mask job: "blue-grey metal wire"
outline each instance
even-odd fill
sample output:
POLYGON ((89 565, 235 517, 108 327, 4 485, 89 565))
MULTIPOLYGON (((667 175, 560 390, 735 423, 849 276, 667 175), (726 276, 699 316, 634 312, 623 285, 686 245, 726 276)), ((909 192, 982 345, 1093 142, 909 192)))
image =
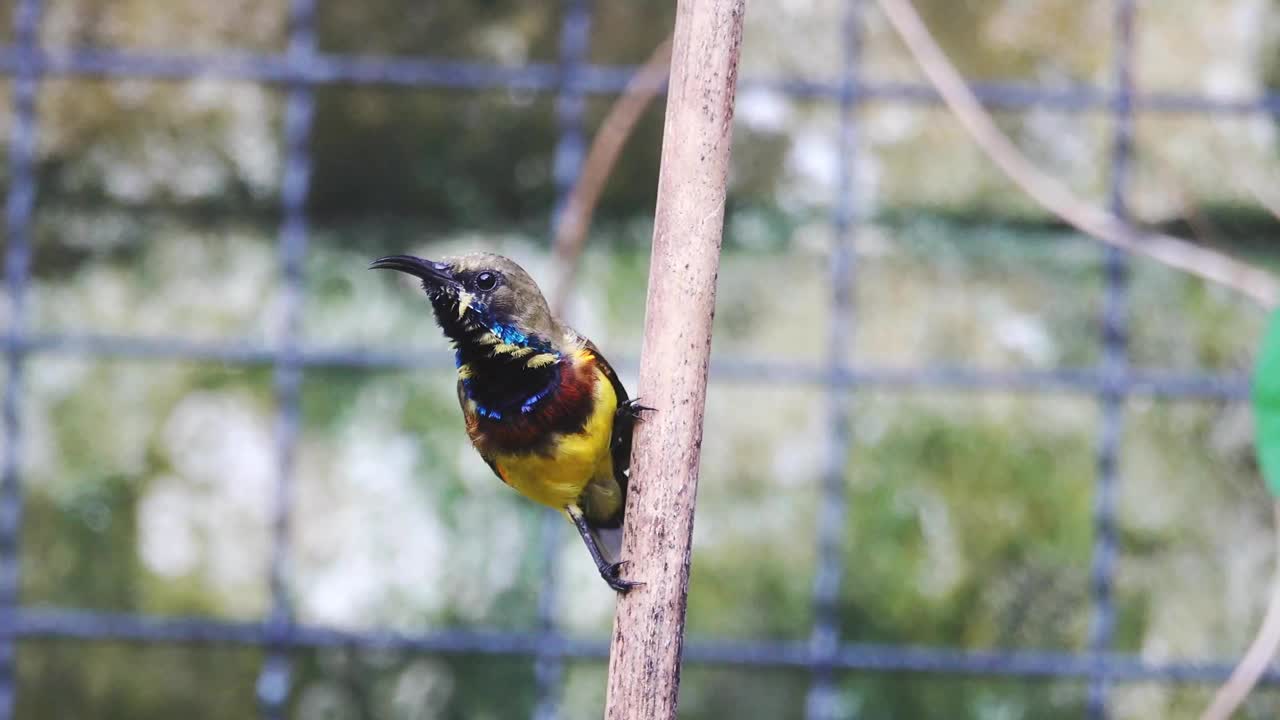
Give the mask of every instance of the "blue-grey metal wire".
MULTIPOLYGON (((38 122, 36 102, 39 84, 39 71, 34 59, 38 41, 38 30, 42 7, 40 0, 20 0, 15 4, 13 17, 18 51, 17 65, 13 78, 13 130, 9 149, 11 181, 6 203, 5 280, 9 314, 6 359, 7 376, 3 402, 3 462, 0 468, 0 613, 6 618, 16 615, 21 605, 21 555, 20 544, 24 503, 21 473, 21 405, 23 369, 25 357, 22 342, 27 327, 26 302, 31 260, 31 232, 36 193, 34 166, 38 122)), ((0 720, 10 720, 15 710, 17 642, 11 622, 0 622, 0 720)))
MULTIPOLYGON (((806 701, 806 717, 810 720, 833 720, 844 715, 836 690, 834 660, 839 651, 840 636, 838 603, 844 563, 843 543, 847 522, 847 487, 845 476, 851 445, 850 414, 851 392, 832 390, 826 400, 827 451, 817 515, 817 553, 812 598, 814 621, 810 639, 813 655, 813 679, 806 701)), ((862 1, 847 0, 842 30, 844 85, 838 108, 838 155, 840 159, 832 223, 833 246, 830 260, 831 314, 828 332, 827 364, 834 375, 850 367, 854 320, 853 296, 856 262, 854 237, 856 208, 854 165, 859 159, 855 118, 859 89, 859 66, 862 1)))
MULTIPOLYGON (((900 391, 948 390, 953 391, 1098 395, 1109 387, 1119 387, 1126 395, 1181 400, 1236 401, 1248 399, 1250 378, 1244 373, 1189 373, 1131 368, 1107 376, 1099 367, 1065 368, 1046 370, 992 370, 959 366, 897 367, 856 366, 835 371, 822 365, 764 359, 734 358, 712 358, 711 382, 768 383, 783 386, 814 386, 837 389, 853 386, 900 391)), ((7 348, 17 345, 27 354, 72 355, 152 361, 214 362, 247 365, 271 365, 278 353, 272 348, 241 341, 201 342, 172 337, 148 337, 28 332, 17 342, 0 335, 7 348)), ((387 349, 303 346, 299 353, 303 367, 352 368, 375 370, 452 369, 452 362, 438 353, 410 348, 387 349)), ((615 364, 620 370, 634 371, 637 365, 635 358, 622 355, 615 364)))
MULTIPOLYGON (((281 191, 283 219, 278 240, 283 298, 278 350, 274 358, 275 369, 277 482, 272 518, 272 548, 269 580, 272 606, 268 620, 268 651, 256 688, 263 717, 272 720, 284 719, 292 685, 289 645, 295 622, 291 591, 291 523, 297 447, 300 430, 300 396, 303 373, 300 350, 304 300, 304 267, 308 242, 307 202, 311 172, 309 142, 314 112, 313 87, 299 82, 288 87, 284 123, 284 168, 281 191)), ((316 49, 314 26, 315 0, 291 0, 288 54, 292 64, 306 68, 316 49)))
MULTIPOLYGON (((591 14, 587 0, 564 0, 560 30, 560 74, 555 107, 558 136, 553 158, 553 178, 556 199, 552 217, 552 235, 559 224, 569 195, 580 173, 584 155, 585 139, 584 116, 586 98, 577 81, 579 70, 586 63, 589 49, 591 14)), ((541 512, 540 535, 540 554, 543 572, 538 605, 538 624, 543 633, 554 633, 558 600, 559 550, 565 520, 559 512, 549 509, 541 512)), ((558 654, 541 648, 535 658, 535 684, 536 698, 533 720, 553 720, 558 717, 563 671, 563 658, 558 654)))
MULTIPOLYGON (((587 0, 566 0, 559 62, 512 67, 421 58, 354 57, 318 53, 314 43, 314 0, 292 0, 289 48, 284 54, 184 55, 38 47, 40 0, 18 0, 14 13, 15 43, 0 46, 0 74, 13 78, 13 125, 6 216, 5 276, 11 323, 1 337, 7 366, 3 416, 4 457, 0 472, 0 720, 13 717, 16 640, 47 638, 154 643, 251 645, 268 650, 257 688, 265 717, 283 717, 290 693, 289 652, 301 649, 345 647, 424 653, 473 653, 533 657, 539 701, 534 717, 555 717, 563 658, 602 659, 606 642, 567 637, 554 626, 555 582, 548 579, 541 596, 537 633, 445 631, 408 635, 380 631, 348 632, 297 623, 290 599, 290 519, 302 372, 309 367, 353 367, 373 370, 445 366, 435 353, 353 347, 308 347, 300 340, 307 231, 305 208, 310 174, 309 140, 315 86, 325 84, 381 85, 444 89, 505 89, 555 93, 559 134, 555 157, 557 214, 580 167, 585 143, 581 112, 587 95, 620 93, 636 68, 587 63, 590 16, 587 0), (19 601, 19 542, 23 501, 20 478, 22 367, 27 356, 46 353, 152 360, 208 361, 276 367, 278 469, 270 576, 272 609, 265 621, 253 623, 23 607, 19 601), (31 332, 25 318, 35 192, 36 93, 41 76, 104 77, 179 81, 200 77, 278 84, 287 90, 280 254, 285 302, 279 345, 268 347, 246 342, 201 343, 174 337, 154 338, 31 332)), ((829 389, 829 456, 821 494, 812 637, 803 643, 743 643, 692 639, 685 649, 689 662, 807 669, 814 677, 808 716, 830 717, 833 672, 853 670, 1088 680, 1090 716, 1105 717, 1108 682, 1125 681, 1218 682, 1230 672, 1230 663, 1156 663, 1110 651, 1114 611, 1112 596, 1115 548, 1114 496, 1124 398, 1140 395, 1187 400, 1244 401, 1249 389, 1247 376, 1138 370, 1126 363, 1126 320, 1129 302, 1123 257, 1107 255, 1102 360, 1098 367, 1039 371, 992 371, 962 367, 889 368, 851 365, 848 360, 853 278, 854 179, 847 174, 855 145, 852 106, 864 102, 938 103, 930 86, 906 82, 875 82, 857 74, 857 0, 849 0, 844 73, 834 80, 782 77, 743 78, 741 87, 839 103, 843 174, 833 219, 836 236, 831 269, 833 312, 829 355, 823 364, 718 358, 712 365, 713 382, 808 384, 829 389), (840 643, 836 607, 843 561, 840 552, 845 510, 842 464, 850 445, 848 389, 1077 393, 1098 396, 1103 407, 1098 446, 1097 536, 1091 573, 1093 608, 1088 653, 962 650, 840 643)), ((1008 83, 976 83, 977 96, 992 107, 1010 109, 1036 107, 1065 112, 1109 111, 1115 120, 1110 189, 1112 210, 1125 215, 1134 112, 1280 115, 1280 93, 1234 100, 1173 93, 1137 94, 1132 83, 1133 1, 1117 0, 1115 82, 1111 90, 1079 85, 1054 89, 1008 83)), ((553 578, 558 517, 542 543, 548 578, 553 578)), ((634 369, 634 359, 622 358, 621 369, 634 369)))
MULTIPOLYGON (((1225 679, 1235 666, 1229 662, 1151 661, 1138 656, 1110 653, 1098 658, 1079 653, 1014 650, 968 650, 859 643, 842 644, 832 663, 840 671, 897 672, 1036 679, 1069 678, 1087 680, 1102 662, 1112 680, 1129 682, 1216 683, 1225 679)), ((50 639, 201 646, 235 646, 260 647, 268 643, 271 632, 266 623, 26 607, 11 618, 13 634, 22 639, 50 639)), ((288 639, 289 647, 299 649, 344 648, 424 654, 467 654, 531 657, 542 651, 574 659, 597 660, 607 656, 608 640, 541 633, 500 631, 444 630, 411 634, 382 631, 350 631, 296 623, 288 639)), ((810 642, 761 642, 727 641, 693 637, 685 646, 686 662, 756 668, 812 669, 815 663, 810 642)), ((1271 669, 1262 680, 1269 685, 1280 684, 1280 672, 1271 669)))
MULTIPOLYGON (((23 333, 27 331, 27 286, 31 273, 31 226, 36 207, 36 97, 40 83, 40 73, 35 60, 41 11, 41 0, 20 0, 14 6, 13 24, 18 43, 18 61, 13 78, 13 133, 9 141, 9 195, 5 200, 5 291, 9 306, 8 348, 5 353, 6 378, 4 393, 4 460, 0 470, 0 615, 14 616, 22 603, 22 526, 23 504, 22 477, 22 417, 23 333)), ((16 687, 18 644, 11 623, 0 623, 0 720, 9 720, 13 715, 17 691, 16 687)))
MULTIPOLYGON (((534 63, 516 67, 474 62, 371 56, 351 56, 317 53, 304 68, 290 63, 286 55, 237 52, 212 55, 194 55, 80 48, 42 49, 34 56, 38 72, 43 75, 168 80, 199 78, 282 84, 384 85, 421 88, 471 90, 512 90, 554 93, 560 88, 560 65, 553 63, 534 63)), ((1009 110, 1037 108, 1067 112, 1106 111, 1114 105, 1114 93, 1085 84, 1048 88, 1012 82, 975 82, 971 87, 985 105, 1009 110)), ((1185 93, 1161 92, 1134 96, 1134 106, 1147 113, 1258 114, 1280 115, 1280 93, 1270 92, 1250 98, 1220 98, 1185 93)), ((839 101, 843 81, 789 77, 748 76, 740 79, 740 89, 776 91, 798 99, 839 101)), ((941 101, 933 87, 921 83, 866 80, 862 83, 859 95, 867 101, 937 104, 941 101)), ((637 68, 624 66, 585 65, 579 68, 576 82, 583 93, 612 95, 621 92, 637 68)), ((20 48, 0 44, 0 74, 14 74, 19 66, 20 48)))
MULTIPOLYGON (((1096 656, 1111 649, 1115 621, 1114 576, 1117 551, 1116 524, 1116 499, 1126 394, 1122 383, 1106 383, 1100 392, 1101 414, 1097 453, 1097 478, 1094 503, 1094 546, 1090 586, 1093 607, 1088 642, 1089 650, 1096 656)), ((1120 218, 1128 217, 1126 197, 1133 148, 1132 81, 1134 4, 1132 0, 1115 0, 1113 71, 1115 88, 1109 193, 1109 207, 1120 218)), ((1127 256, 1113 248, 1107 248, 1105 265, 1106 285, 1102 324, 1102 372, 1104 378, 1117 377, 1128 367, 1128 318, 1130 307, 1127 256)), ((1102 720, 1108 716, 1109 675, 1104 664, 1099 663, 1090 679, 1087 702, 1087 716, 1093 720, 1102 720)))

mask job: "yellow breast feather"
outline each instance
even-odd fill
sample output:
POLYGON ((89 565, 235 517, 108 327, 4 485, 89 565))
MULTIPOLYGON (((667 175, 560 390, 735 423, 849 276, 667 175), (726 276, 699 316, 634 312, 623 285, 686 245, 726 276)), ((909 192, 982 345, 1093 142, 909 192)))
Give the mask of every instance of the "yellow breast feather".
POLYGON ((545 451, 530 453, 494 453, 491 459, 503 480, 526 497, 556 509, 562 509, 577 502, 589 484, 597 478, 608 478, 612 484, 612 465, 610 443, 617 398, 611 384, 595 366, 593 356, 585 350, 573 355, 574 365, 583 364, 585 381, 591 383, 593 396, 592 409, 580 432, 554 435, 545 451))

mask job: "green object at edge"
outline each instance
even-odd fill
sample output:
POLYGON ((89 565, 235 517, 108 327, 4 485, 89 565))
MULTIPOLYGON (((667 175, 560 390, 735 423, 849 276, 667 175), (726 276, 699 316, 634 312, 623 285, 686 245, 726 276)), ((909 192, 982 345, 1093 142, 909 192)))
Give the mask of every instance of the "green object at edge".
POLYGON ((1272 312, 1268 330, 1261 347, 1253 384, 1253 399, 1256 421, 1256 443, 1259 462, 1268 487, 1273 496, 1280 497, 1280 308, 1272 312))

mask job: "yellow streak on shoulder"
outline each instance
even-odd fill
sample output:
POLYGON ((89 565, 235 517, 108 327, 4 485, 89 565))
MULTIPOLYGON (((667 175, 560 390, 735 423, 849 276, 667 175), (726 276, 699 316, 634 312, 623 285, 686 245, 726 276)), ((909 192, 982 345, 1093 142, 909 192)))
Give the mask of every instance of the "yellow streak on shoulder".
POLYGON ((554 354, 548 353, 542 353, 533 356, 526 361, 526 365, 530 368, 534 369, 546 366, 556 362, 557 358, 554 354))
POLYGON ((493 355, 504 354, 509 354, 513 353, 519 349, 519 346, 507 343, 501 343, 492 348, 491 352, 493 355))
POLYGON ((457 368, 457 374, 459 379, 465 380, 473 377, 473 371, 469 364, 463 364, 457 368))

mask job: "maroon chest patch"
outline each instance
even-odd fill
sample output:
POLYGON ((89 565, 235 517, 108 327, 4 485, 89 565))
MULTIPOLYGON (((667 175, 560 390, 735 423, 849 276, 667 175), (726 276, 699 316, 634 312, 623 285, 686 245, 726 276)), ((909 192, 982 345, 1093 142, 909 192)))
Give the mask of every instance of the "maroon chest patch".
MULTIPOLYGON (((600 376, 595 372, 594 359, 589 357, 587 361, 577 364, 562 361, 560 372, 556 382, 534 401, 501 415, 468 411, 466 402, 463 403, 468 435, 481 453, 533 453, 547 451, 557 436, 582 432, 595 407, 595 386, 600 376)), ((471 382, 481 382, 480 377, 471 382)))

